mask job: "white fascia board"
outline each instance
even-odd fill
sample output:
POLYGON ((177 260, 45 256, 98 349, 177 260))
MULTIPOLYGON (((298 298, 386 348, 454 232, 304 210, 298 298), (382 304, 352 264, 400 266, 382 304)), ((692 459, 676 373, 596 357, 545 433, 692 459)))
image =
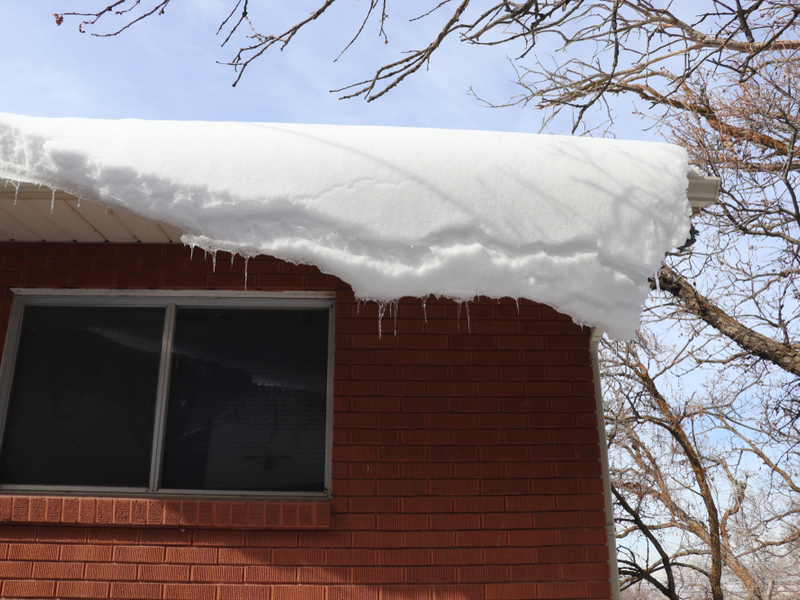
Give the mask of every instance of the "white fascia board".
POLYGON ((687 192, 687 196, 694 212, 706 207, 714 203, 718 200, 721 182, 720 177, 707 177, 702 175, 696 168, 692 168, 688 175, 689 183, 687 192))

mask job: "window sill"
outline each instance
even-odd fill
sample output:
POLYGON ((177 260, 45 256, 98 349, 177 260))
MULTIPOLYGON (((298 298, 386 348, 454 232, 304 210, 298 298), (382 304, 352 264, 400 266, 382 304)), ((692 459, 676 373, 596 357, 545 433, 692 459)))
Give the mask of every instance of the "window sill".
POLYGON ((330 501, 252 501, 76 497, 52 497, 18 495, 0 497, 0 524, 67 524, 140 527, 173 527, 241 529, 317 530, 330 528, 330 501))

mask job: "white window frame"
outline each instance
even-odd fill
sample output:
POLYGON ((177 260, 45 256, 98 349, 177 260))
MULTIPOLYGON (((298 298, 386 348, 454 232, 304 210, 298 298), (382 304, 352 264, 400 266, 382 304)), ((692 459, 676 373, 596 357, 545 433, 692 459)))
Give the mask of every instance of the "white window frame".
POLYGON ((268 498, 329 499, 331 486, 331 465, 333 410, 333 383, 335 332, 335 295, 331 292, 251 292, 140 290, 83 290, 12 288, 14 295, 0 371, 0 450, 3 442, 17 351, 20 339, 24 309, 28 306, 164 307, 166 312, 161 351, 149 486, 145 488, 46 485, 36 486, 0 483, 0 491, 16 493, 31 492, 65 495, 98 494, 117 496, 132 496, 173 497, 178 496, 268 498), (324 492, 180 490, 158 488, 163 454, 167 404, 176 308, 183 307, 288 309, 328 308, 328 347, 324 473, 324 492))

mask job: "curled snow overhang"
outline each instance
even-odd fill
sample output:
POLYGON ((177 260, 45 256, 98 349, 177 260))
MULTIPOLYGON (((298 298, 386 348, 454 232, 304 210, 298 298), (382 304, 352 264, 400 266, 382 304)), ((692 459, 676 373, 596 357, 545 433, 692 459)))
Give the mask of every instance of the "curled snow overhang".
POLYGON ((183 242, 212 252, 223 250, 247 256, 265 254, 295 262, 309 263, 348 282, 358 297, 386 301, 405 296, 441 295, 464 301, 477 295, 523 297, 551 305, 582 323, 603 327, 613 338, 631 338, 649 289, 647 281, 665 254, 688 237, 690 208, 686 190, 693 184, 684 150, 667 144, 476 131, 242 123, 115 121, 34 118, 0 114, 0 177, 11 181, 0 209, 0 229, 6 239, 33 239, 2 227, 26 210, 34 217, 24 228, 44 240, 127 241, 174 241, 179 230, 183 242), (105 233, 116 222, 121 235, 105 233), (7 206, 16 195, 17 209, 7 206))

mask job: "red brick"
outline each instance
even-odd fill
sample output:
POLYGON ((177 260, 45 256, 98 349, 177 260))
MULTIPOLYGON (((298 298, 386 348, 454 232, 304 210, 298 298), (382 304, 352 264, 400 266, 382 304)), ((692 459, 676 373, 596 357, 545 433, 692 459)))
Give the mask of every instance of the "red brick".
POLYGON ((213 600, 216 594, 216 586, 209 584, 166 584, 164 587, 164 598, 170 600, 170 599, 181 600, 213 600))
POLYGON ((483 553, 481 549, 477 548, 471 549, 453 548, 451 549, 435 549, 431 550, 431 564, 436 565, 466 565, 483 564, 483 553))
POLYGON ((427 484, 426 480, 410 479, 402 479, 398 480, 380 480, 378 483, 378 494, 388 496, 416 496, 426 494, 427 484))
POLYGON ((13 510, 13 498, 8 496, 0 497, 0 522, 6 522, 12 520, 13 510))
POLYGON ((507 512, 496 514, 483 514, 482 519, 484 528, 489 529, 523 529, 532 527, 532 520, 531 515, 524 513, 513 513, 507 512))
POLYGON ((605 506, 603 495, 597 494, 595 495, 565 496, 559 496, 557 499, 557 508, 564 511, 581 510, 602 510, 605 506))
POLYGON ((278 565, 325 565, 325 551, 321 549, 284 549, 275 549, 273 552, 273 564, 278 565))
MULTIPOLYGON (((218 561, 220 564, 243 565, 259 565, 270 564, 272 561, 272 554, 273 550, 269 549, 255 548, 220 548, 218 561)), ((204 562, 215 562, 212 560, 208 560, 204 562)), ((194 561, 185 561, 188 562, 196 562, 194 561)))
POLYGON ((451 567, 410 567, 406 569, 406 580, 410 583, 427 583, 431 584, 452 583, 456 581, 457 572, 455 568, 451 567))
POLYGON ((246 546, 275 548, 282 547, 298 547, 298 533, 291 531, 248 531, 246 534, 246 546))
POLYGON ((591 581, 587 583, 587 597, 592 598, 609 598, 612 596, 611 591, 611 584, 607 581, 591 581))
POLYGON ((244 567, 222 566, 193 566, 191 570, 191 581, 220 583, 224 582, 231 583, 242 582, 244 579, 244 567))
POLYGON ((495 531, 490 531, 465 531, 456 533, 457 546, 462 548, 469 547, 476 547, 480 548, 484 547, 501 546, 506 545, 507 537, 507 532, 501 530, 495 531))
POLYGON ((43 598, 53 597, 55 590, 55 582, 51 581, 30 581, 8 580, 3 583, 2 589, 4 597, 15 598, 26 598, 30 597, 43 598))
POLYGON ((403 585, 401 586, 381 586, 380 591, 380 596, 381 600, 430 600, 432 592, 431 586, 409 585, 403 585))
POLYGON ((57 583, 56 594, 58 597, 69 598, 108 598, 110 584, 101 582, 73 581, 60 581, 57 583))
POLYGON ((419 461, 426 460, 427 456, 425 447, 413 446, 387 446, 378 448, 378 454, 377 458, 380 460, 397 461, 405 462, 410 461, 419 461))
POLYGON ((588 529, 566 530, 562 532, 562 543, 565 545, 598 545, 606 543, 607 539, 607 535, 605 529, 595 528, 593 529, 588 529))
POLYGON ((84 563, 50 562, 36 562, 33 568, 33 579, 82 579, 84 572, 84 563))
POLYGON ((156 600, 161 598, 162 585, 154 583, 112 583, 111 594, 111 598, 128 599, 156 600))
POLYGON ((195 548, 173 547, 166 547, 166 553, 165 562, 171 563, 208 564, 212 564, 217 562, 217 549, 213 548, 195 548))
POLYGON ((114 515, 113 504, 113 500, 109 499, 96 499, 96 507, 95 522, 105 524, 112 524, 114 515))
POLYGON ((483 587, 478 585, 437 585, 433 590, 433 600, 483 600, 483 587))
POLYGON ((457 569, 459 582, 476 582, 483 583, 488 582, 507 581, 509 578, 509 568, 505 566, 465 566, 457 569))
MULTIPOLYGON (((453 511, 453 498, 437 496, 424 496, 422 497, 402 498, 402 512, 407 513, 448 513, 453 511)), ((431 523, 432 528, 438 528, 438 518, 443 515, 436 515, 436 520, 431 523)))
POLYGON ((356 497, 350 498, 349 507, 350 505, 350 512, 365 513, 380 513, 399 512, 400 504, 399 498, 383 497, 377 495, 372 497, 356 497))
POLYGON ((272 589, 272 600, 324 600, 325 592, 324 588, 320 586, 311 585, 299 586, 274 586, 272 589))
POLYGON ((428 516, 421 514, 383 514, 378 516, 378 529, 382 530, 411 531, 428 529, 429 525, 428 516))
POLYGON ((538 598, 535 584, 519 583, 507 583, 505 584, 488 584, 484 591, 486 600, 529 600, 534 598, 538 598))
POLYGON ((63 502, 61 498, 48 498, 46 501, 46 509, 45 520, 49 522, 61 522, 63 502))
POLYGON ((171 565, 155 564, 145 565, 147 564, 138 566, 138 575, 137 579, 140 581, 157 582, 178 582, 189 581, 190 575, 190 567, 185 565, 171 565))
POLYGON ((137 566, 133 564, 90 563, 86 565, 85 576, 86 580, 97 580, 120 581, 127 580, 132 581, 137 578, 137 566))
MULTIPOLYGON (((115 562, 155 563, 159 563, 164 561, 164 548, 155 546, 118 546, 113 548, 113 557, 115 562)), ((173 548, 168 548, 168 550, 176 550, 173 548)))
POLYGON ((33 563, 26 561, 2 561, 0 564, 0 581, 12 578, 30 578, 32 571, 33 563))
POLYGON ((512 530, 507 532, 508 538, 508 545, 513 546, 554 546, 567 543, 560 538, 559 530, 529 530, 512 530))
POLYGON ((40 542, 86 542, 88 529, 80 527, 38 527, 36 539, 40 542))
POLYGON ((250 582, 273 583, 297 582, 297 567, 291 566, 249 566, 245 568, 245 581, 250 582))
POLYGON ((562 565, 561 569, 564 579, 571 580, 590 580, 588 579, 601 580, 610 578, 610 569, 608 563, 581 563, 583 564, 566 565, 562 565))
POLYGON ((527 562, 564 564, 582 562, 583 558, 582 548, 578 547, 552 547, 548 548, 539 548, 535 550, 536 554, 535 561, 527 561, 527 562))
POLYGON ((355 567, 352 571, 352 579, 353 583, 370 584, 399 583, 404 581, 404 569, 399 567, 355 567))
POLYGON ((327 590, 328 596, 328 600, 379 600, 379 590, 373 587, 355 586, 329 586, 327 590))
POLYGON ((181 521, 181 501, 170 501, 168 500, 164 502, 164 525, 179 525, 181 521))
POLYGON ((30 520, 30 498, 26 497, 13 497, 12 514, 12 521, 21 521, 26 522, 30 520))
POLYGON ((147 522, 150 524, 162 524, 164 521, 164 501, 160 500, 147 500, 147 522))
MULTIPOLYGON (((192 532, 188 530, 172 529, 141 529, 141 544, 164 545, 188 545, 192 543, 192 532)), ((194 533, 195 535, 202 532, 200 530, 194 533)))
POLYGON ((75 545, 65 545, 61 546, 60 559, 64 561, 108 562, 112 559, 112 546, 93 545, 77 544, 75 545))
POLYGON ((77 498, 65 498, 64 500, 62 516, 62 521, 65 522, 73 523, 78 521, 80 513, 80 500, 77 498))
POLYGON ((303 583, 325 584, 336 583, 347 583, 349 580, 349 568, 333 567, 309 566, 311 567, 298 567, 298 582, 303 583))
POLYGON ((535 550, 528 548, 486 548, 484 551, 485 560, 487 564, 507 565, 520 564, 531 564, 538 560, 538 555, 535 554, 535 550))
POLYGON ((475 512, 479 513, 503 511, 504 507, 504 502, 502 498, 498 497, 491 497, 480 496, 476 497, 457 497, 453 499, 456 512, 475 512))
POLYGON ((473 462, 477 460, 477 449, 473 446, 437 446, 429 448, 430 460, 437 461, 464 461, 473 462))
POLYGON ((11 543, 8 548, 8 560, 29 560, 38 561, 57 560, 59 553, 59 545, 28 543, 11 543))
POLYGON ((451 532, 441 532, 443 531, 427 532, 420 531, 418 532, 409 532, 405 533, 405 546, 411 548, 424 548, 447 547, 451 547, 455 545, 455 534, 451 532))
POLYGON ((518 495, 525 495, 530 493, 530 487, 528 479, 495 479, 491 480, 484 480, 480 482, 480 490, 485 495, 501 495, 505 496, 518 495))
POLYGON ((245 540, 245 532, 241 531, 223 530, 198 530, 194 532, 194 538, 193 543, 197 546, 224 546, 229 547, 244 546, 245 540))
POLYGON ((377 554, 379 564, 383 566, 409 566, 413 565, 426 566, 431 564, 431 550, 422 549, 393 549, 379 550, 377 554))
POLYGON ((352 532, 352 547, 357 548, 399 548, 405 546, 403 532, 352 532))
POLYGON ((88 541, 98 543, 129 544, 136 544, 139 540, 139 530, 135 529, 121 528, 98 527, 89 529, 88 541))
POLYGON ((264 585, 220 585, 218 589, 218 596, 219 600, 270 600, 271 596, 271 587, 264 585))
POLYGON ((538 598, 544 600, 548 599, 569 598, 587 598, 587 591, 585 583, 569 582, 560 582, 556 583, 541 583, 537 584, 537 588, 538 598))

